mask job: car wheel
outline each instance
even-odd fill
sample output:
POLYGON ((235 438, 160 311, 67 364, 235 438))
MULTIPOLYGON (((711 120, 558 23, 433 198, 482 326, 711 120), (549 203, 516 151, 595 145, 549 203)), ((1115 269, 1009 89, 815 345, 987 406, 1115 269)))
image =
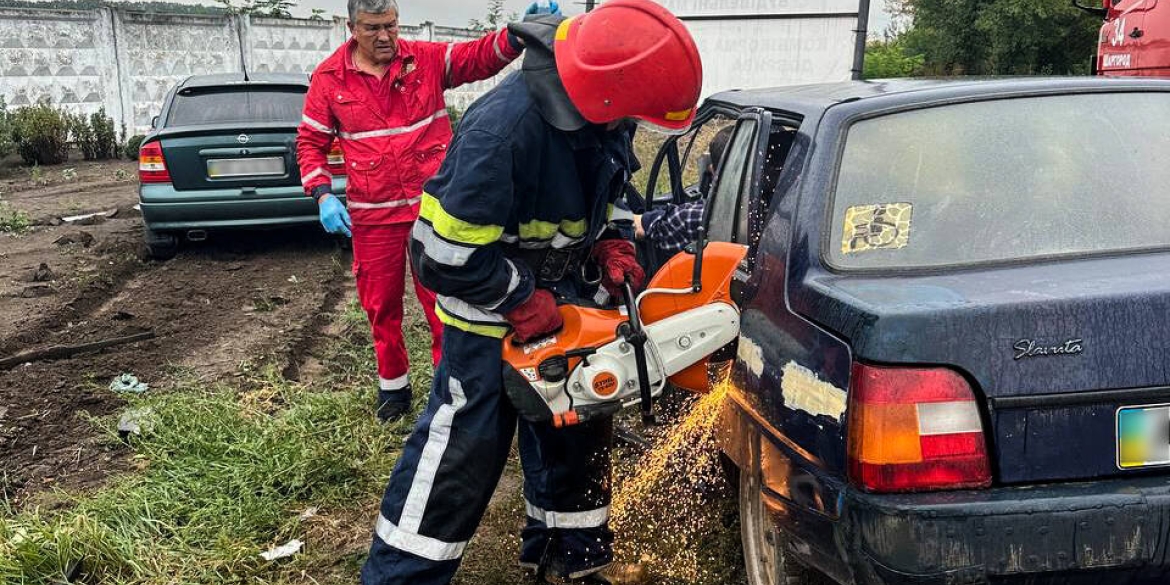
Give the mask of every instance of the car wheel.
POLYGON ((741 519, 741 533, 746 569, 749 585, 828 585, 829 581, 818 573, 800 564, 789 556, 783 532, 778 528, 765 506, 759 473, 745 469, 739 473, 739 507, 741 519))
POLYGON ((177 236, 173 234, 157 232, 149 229, 145 230, 145 241, 149 254, 153 259, 163 261, 171 259, 177 254, 179 245, 179 240, 177 236))

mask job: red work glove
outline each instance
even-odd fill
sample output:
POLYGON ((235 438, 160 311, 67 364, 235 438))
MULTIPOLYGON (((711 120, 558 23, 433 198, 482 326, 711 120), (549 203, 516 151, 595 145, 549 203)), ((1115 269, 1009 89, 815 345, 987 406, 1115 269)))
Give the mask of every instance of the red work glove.
POLYGON ((635 291, 640 290, 645 283, 645 274, 643 268, 638 263, 633 242, 615 239, 598 241, 594 246, 592 253, 592 258, 600 269, 602 274, 602 285, 611 296, 617 299, 622 299, 625 280, 629 278, 635 291))
POLYGON ((515 333, 514 339, 521 343, 526 343, 546 337, 560 330, 563 326, 563 320, 556 303, 554 295, 546 289, 536 289, 532 295, 523 303, 505 315, 505 319, 511 324, 515 333))

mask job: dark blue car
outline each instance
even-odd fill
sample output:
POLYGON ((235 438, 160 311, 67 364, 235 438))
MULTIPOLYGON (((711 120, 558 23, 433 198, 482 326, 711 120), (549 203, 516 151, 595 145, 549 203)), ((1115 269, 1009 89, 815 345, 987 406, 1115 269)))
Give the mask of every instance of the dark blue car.
POLYGON ((705 103, 696 133, 669 142, 657 159, 652 180, 682 202, 705 138, 722 126, 736 126, 708 202, 710 239, 745 243, 752 250, 737 275, 735 293, 743 311, 742 331, 719 435, 722 450, 738 469, 744 546, 752 585, 806 584, 1170 583, 1170 158, 1170 81, 1084 78, 1002 80, 863 82, 717 94, 705 103))

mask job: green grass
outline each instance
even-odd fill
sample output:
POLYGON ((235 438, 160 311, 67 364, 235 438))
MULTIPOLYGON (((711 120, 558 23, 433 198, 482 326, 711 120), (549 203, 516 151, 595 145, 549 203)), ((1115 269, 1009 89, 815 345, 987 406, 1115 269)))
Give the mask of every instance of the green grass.
POLYGON ((32 227, 32 222, 30 218, 25 212, 12 208, 8 203, 0 202, 0 233, 22 234, 27 232, 32 227))
MULTIPOLYGON (((127 408, 150 410, 144 435, 131 439, 134 471, 89 494, 47 493, 16 510, 0 502, 0 585, 66 583, 67 574, 80 567, 72 582, 93 585, 250 584, 354 584, 369 544, 370 532, 384 486, 412 423, 408 421, 387 428, 373 423, 374 361, 365 314, 352 302, 338 316, 330 332, 334 338, 318 355, 323 367, 304 384, 284 380, 277 364, 244 365, 230 385, 203 386, 191 371, 172 370, 168 373, 179 389, 133 399, 127 408), (300 555, 272 562, 262 560, 259 553, 295 538, 307 543, 300 555), (302 513, 313 508, 317 515, 302 520, 302 513)), ((516 562, 524 513, 517 461, 512 459, 503 486, 470 545, 456 585, 513 585, 523 579, 516 562)), ((417 408, 423 406, 430 383, 429 333, 416 302, 407 304, 407 331, 417 408)), ((717 529, 695 542, 702 551, 702 570, 714 575, 734 574, 739 559, 734 553, 735 528, 717 529)), ((710 522, 722 517, 730 502, 695 501, 704 510, 696 517, 710 522)), ((116 417, 94 420, 115 440, 116 417)), ((664 511, 648 513, 648 523, 664 511)), ((618 480, 626 475, 619 464, 618 480)))
MULTIPOLYGON (((342 316, 342 338, 327 351, 324 361, 344 366, 327 372, 328 382, 307 386, 283 380, 275 367, 251 368, 238 386, 192 387, 133 400, 129 408, 150 409, 149 430, 132 440, 136 471, 89 495, 55 494, 19 511, 0 507, 0 584, 64 582, 68 570, 80 561, 83 578, 74 582, 97 584, 228 583, 270 583, 303 582, 302 572, 325 574, 340 564, 339 582, 352 581, 366 545, 374 510, 405 435, 405 424, 384 428, 372 419, 373 387, 369 387, 373 359, 363 315, 352 307, 342 316), (284 561, 265 562, 258 553, 295 538, 307 542, 305 553, 284 561), (320 517, 302 521, 299 515, 311 506, 320 509, 320 517)), ((97 421, 114 437, 115 419, 97 421)))

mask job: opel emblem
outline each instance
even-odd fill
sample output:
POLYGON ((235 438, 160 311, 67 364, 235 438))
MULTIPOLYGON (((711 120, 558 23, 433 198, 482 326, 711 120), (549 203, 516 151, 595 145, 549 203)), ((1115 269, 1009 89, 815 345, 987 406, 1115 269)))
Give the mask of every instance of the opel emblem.
POLYGON ((246 144, 250 141, 250 137, 246 134, 241 134, 237 137, 237 141, 241 144, 246 144))

